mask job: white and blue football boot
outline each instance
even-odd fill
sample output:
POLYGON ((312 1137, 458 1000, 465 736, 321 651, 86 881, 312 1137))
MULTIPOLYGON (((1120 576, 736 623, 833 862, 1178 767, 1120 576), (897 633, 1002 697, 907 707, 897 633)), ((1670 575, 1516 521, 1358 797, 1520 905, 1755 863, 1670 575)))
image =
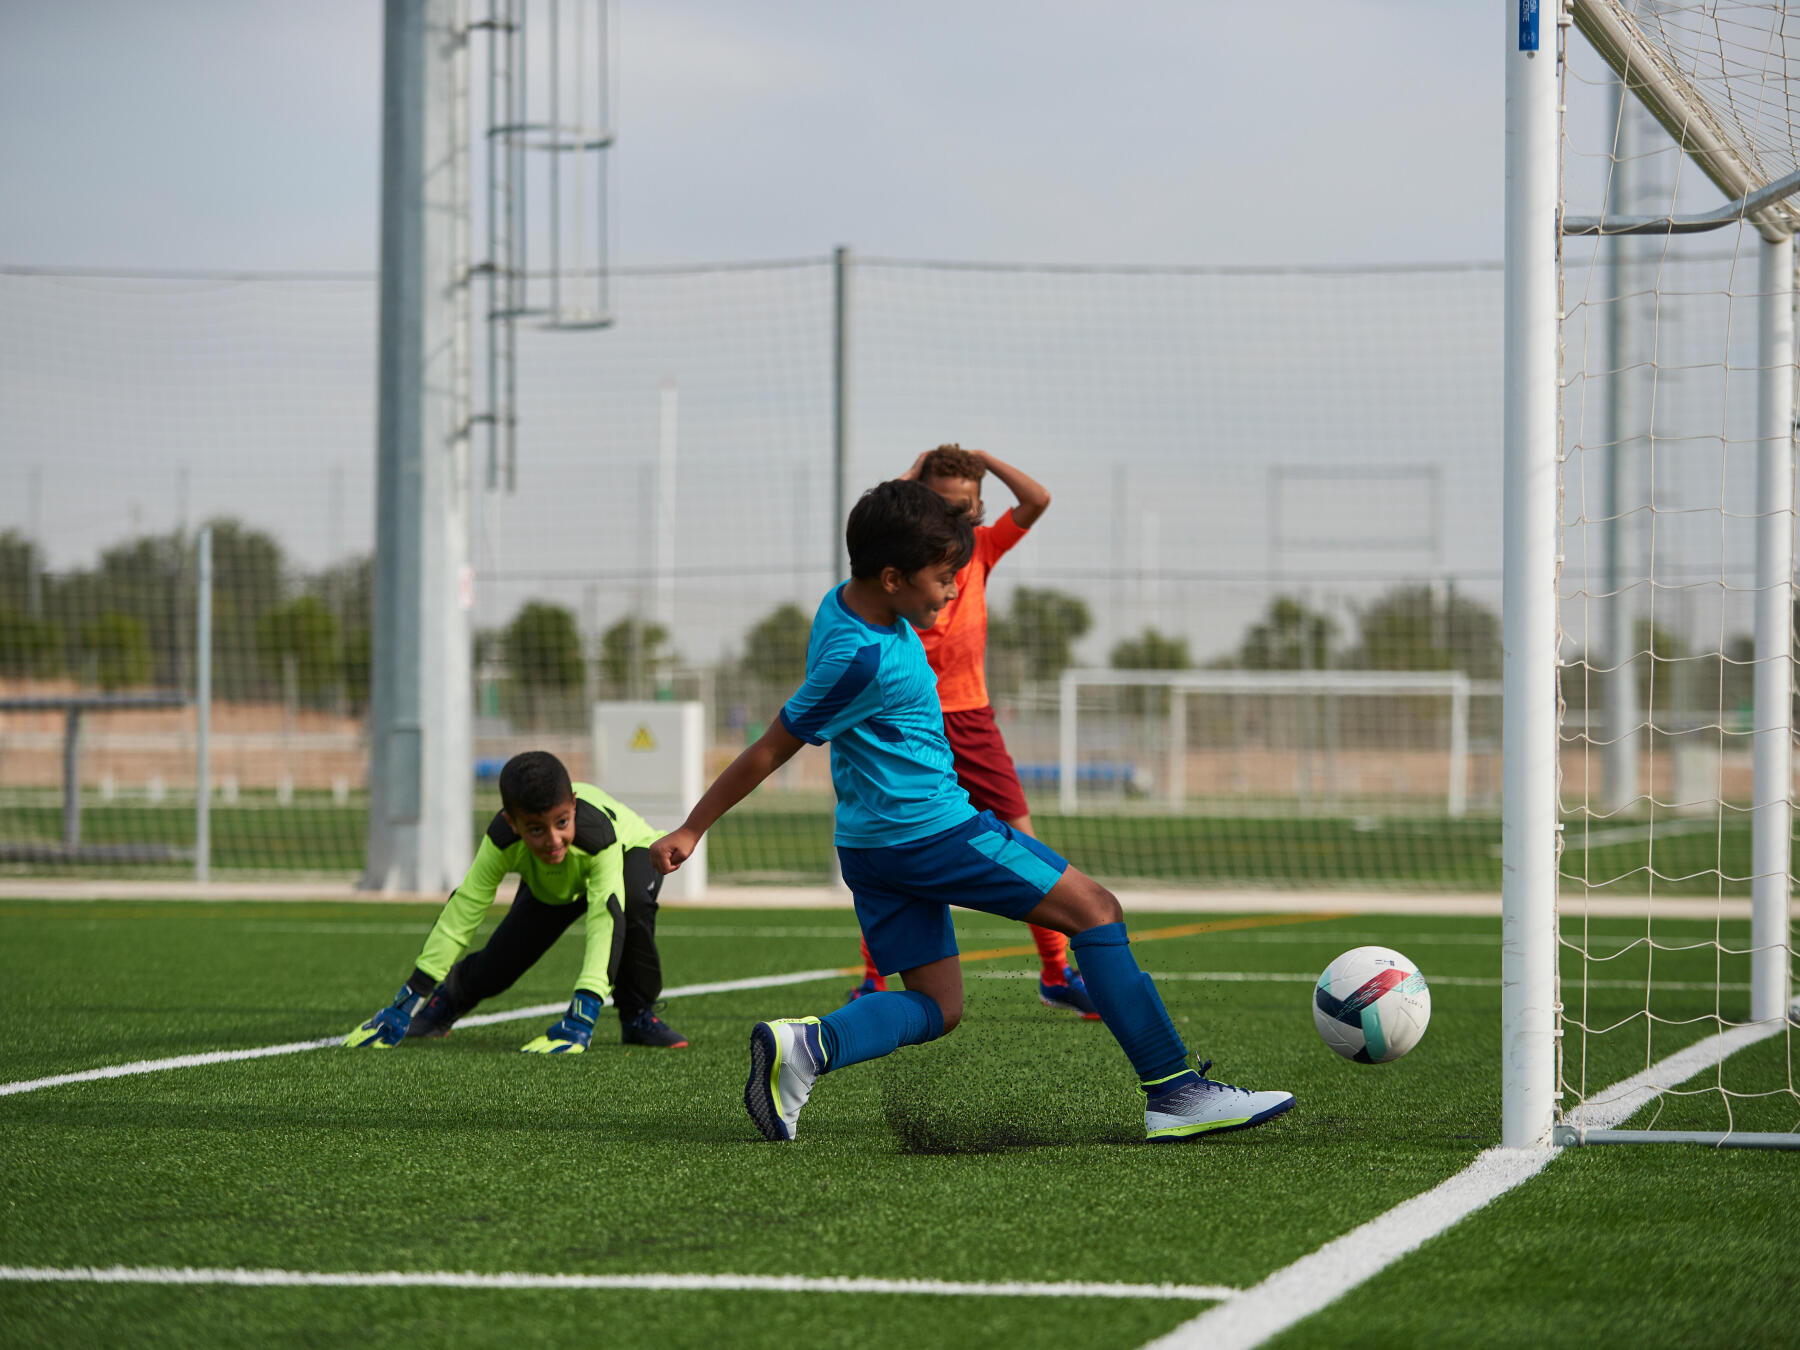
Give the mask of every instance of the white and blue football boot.
POLYGON ((1211 1065, 1210 1059, 1197 1065, 1197 1076, 1159 1094, 1153 1084, 1139 1086, 1146 1094, 1146 1137, 1151 1141, 1165 1141, 1226 1132, 1258 1126, 1290 1110, 1296 1103, 1291 1093, 1275 1091, 1251 1091, 1205 1077, 1211 1065))
POLYGON ((797 1116, 807 1100, 815 1082, 826 1066, 817 1016, 756 1023, 751 1032, 751 1066, 744 1097, 748 1114, 768 1141, 791 1141, 797 1133, 797 1116))

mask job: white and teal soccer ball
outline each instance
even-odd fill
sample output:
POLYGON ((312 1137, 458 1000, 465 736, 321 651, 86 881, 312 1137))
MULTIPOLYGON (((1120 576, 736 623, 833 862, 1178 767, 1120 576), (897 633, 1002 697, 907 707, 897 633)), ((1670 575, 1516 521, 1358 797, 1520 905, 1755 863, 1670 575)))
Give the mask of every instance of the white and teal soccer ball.
POLYGON ((1398 1059, 1419 1044, 1430 1019, 1431 1003, 1428 985, 1414 964, 1398 951, 1376 946, 1362 946, 1346 952, 1334 959, 1317 981, 1313 1001, 1314 1022, 1325 1043, 1340 1056, 1358 1063, 1381 1063, 1398 1059))

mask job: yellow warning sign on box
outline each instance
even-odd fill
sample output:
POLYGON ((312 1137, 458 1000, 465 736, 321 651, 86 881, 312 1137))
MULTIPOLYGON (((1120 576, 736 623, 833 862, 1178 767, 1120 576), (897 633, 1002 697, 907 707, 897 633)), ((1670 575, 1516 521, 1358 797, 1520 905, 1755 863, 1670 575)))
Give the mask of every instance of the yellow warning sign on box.
POLYGON ((657 747, 657 743, 647 724, 639 724, 628 743, 628 750, 633 751, 654 751, 657 747))

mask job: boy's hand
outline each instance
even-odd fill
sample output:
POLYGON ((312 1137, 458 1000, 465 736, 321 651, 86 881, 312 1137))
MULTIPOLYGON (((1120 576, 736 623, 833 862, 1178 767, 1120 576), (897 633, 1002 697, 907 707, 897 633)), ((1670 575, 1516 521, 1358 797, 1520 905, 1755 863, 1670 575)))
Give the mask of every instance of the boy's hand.
POLYGON ((905 473, 900 476, 900 481, 917 481, 920 477, 923 464, 931 451, 919 452, 912 465, 905 473))
POLYGON ((698 833, 684 826, 655 841, 650 847, 652 861, 658 872, 665 875, 673 872, 692 854, 698 842, 698 833))
POLYGON ((597 995, 585 990, 576 990, 565 1016, 543 1034, 521 1048, 523 1053, 556 1054, 582 1054, 588 1047, 603 1000, 597 995))
POLYGON ((404 1038, 413 1016, 426 1001, 428 996, 403 985, 391 1005, 378 1011, 369 1019, 344 1037, 342 1044, 349 1047, 392 1048, 404 1038))

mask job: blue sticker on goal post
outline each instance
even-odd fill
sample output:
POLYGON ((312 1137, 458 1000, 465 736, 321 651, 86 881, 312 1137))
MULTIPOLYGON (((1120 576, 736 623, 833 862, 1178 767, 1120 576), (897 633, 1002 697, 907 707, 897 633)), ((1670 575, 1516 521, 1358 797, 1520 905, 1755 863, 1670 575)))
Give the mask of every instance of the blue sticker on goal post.
POLYGON ((1519 50, 1533 52, 1540 50, 1540 41, 1539 37, 1541 0, 1519 0, 1519 50))

